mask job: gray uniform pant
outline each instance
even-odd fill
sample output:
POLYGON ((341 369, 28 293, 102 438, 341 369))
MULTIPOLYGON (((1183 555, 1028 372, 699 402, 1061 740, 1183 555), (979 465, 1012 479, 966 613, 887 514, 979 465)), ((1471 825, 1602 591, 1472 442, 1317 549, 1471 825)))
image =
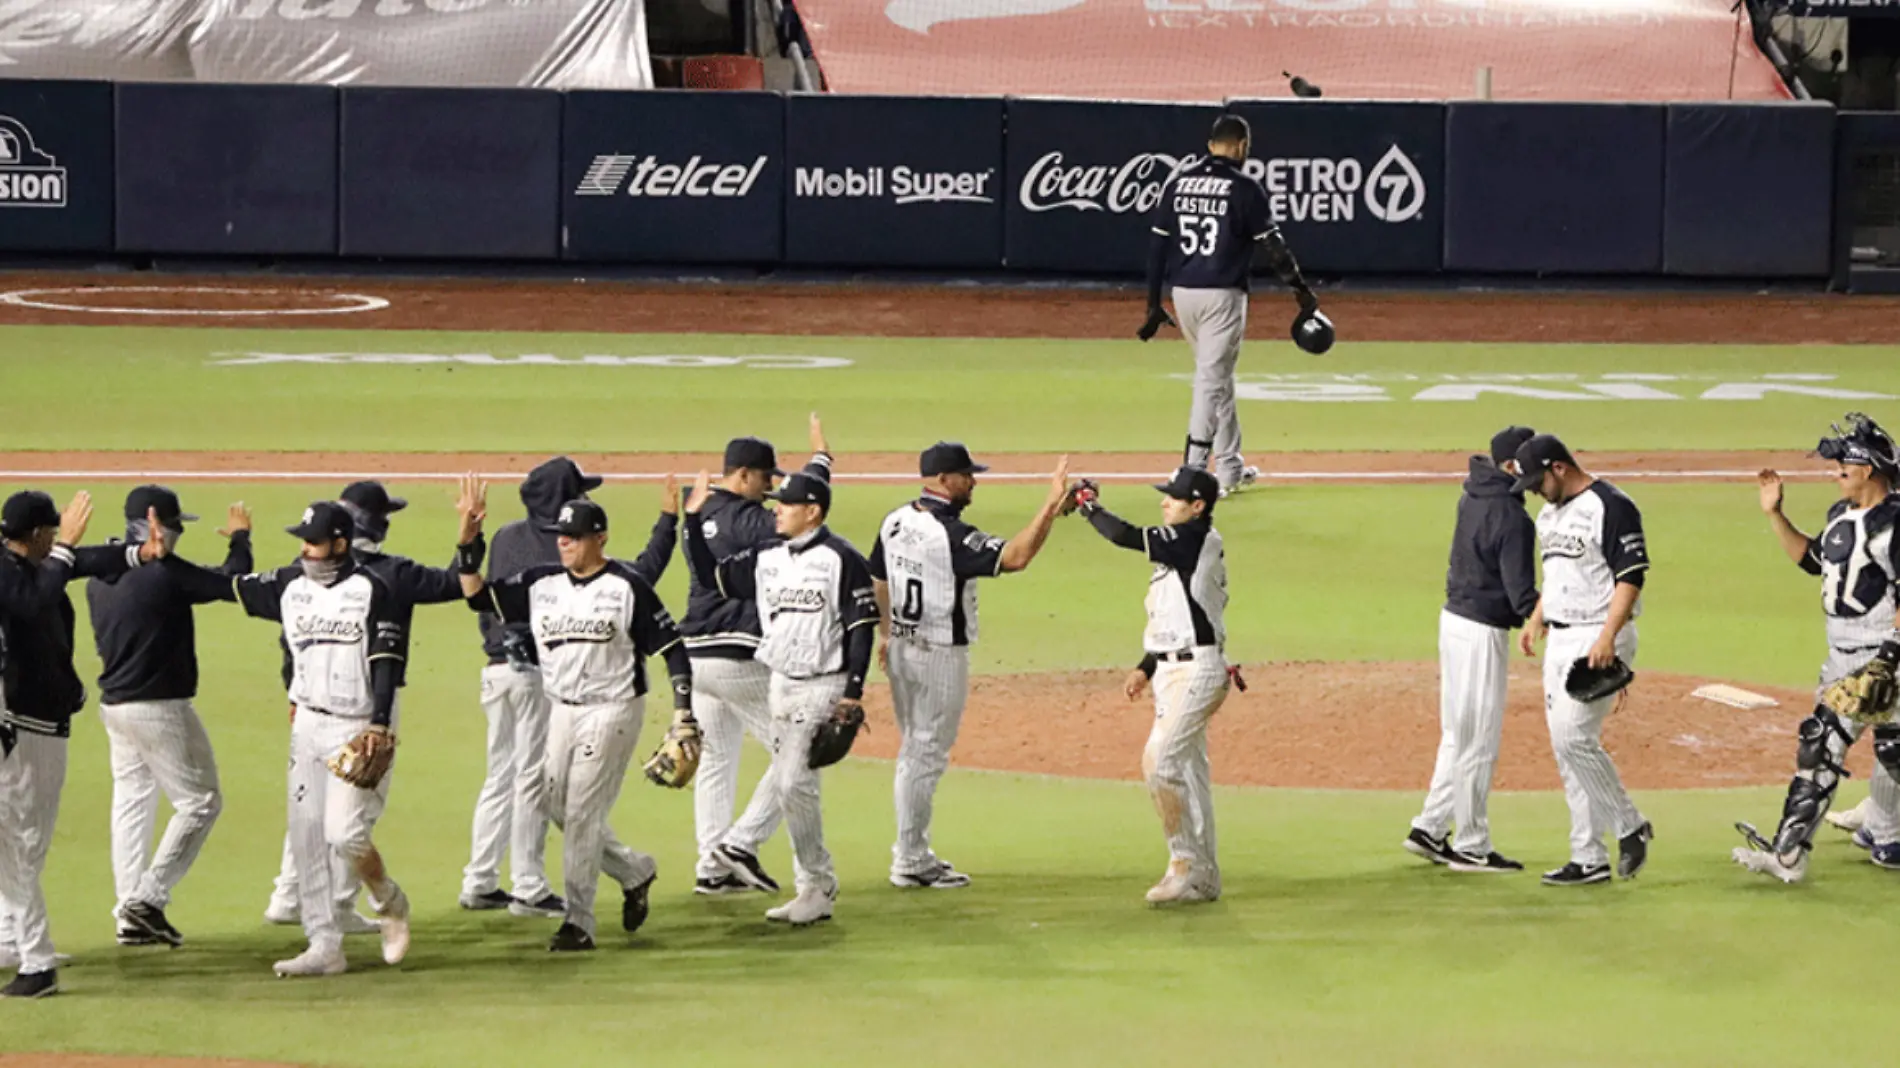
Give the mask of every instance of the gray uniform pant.
POLYGON ((1212 471, 1224 489, 1234 487, 1242 477, 1241 430, 1236 407, 1236 368, 1246 325, 1249 293, 1236 289, 1174 288, 1172 294, 1177 324, 1194 350, 1196 365, 1184 463, 1212 471))

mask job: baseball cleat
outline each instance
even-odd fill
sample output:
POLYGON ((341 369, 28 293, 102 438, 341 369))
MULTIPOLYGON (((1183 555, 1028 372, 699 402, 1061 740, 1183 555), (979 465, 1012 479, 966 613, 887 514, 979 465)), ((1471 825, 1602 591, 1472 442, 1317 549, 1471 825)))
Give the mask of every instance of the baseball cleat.
POLYGON ((1578 886, 1609 882, 1613 878, 1608 863, 1586 867, 1574 862, 1569 862, 1562 867, 1545 872, 1541 879, 1543 884, 1553 886, 1578 886))
POLYGON ((1872 832, 1863 826, 1853 832, 1850 842, 1854 846, 1860 849, 1870 851, 1874 849, 1876 845, 1872 832))
POLYGON ((286 902, 273 898, 269 903, 264 913, 265 923, 273 925, 300 925, 300 909, 298 903, 294 901, 286 902))
POLYGON ((563 898, 550 892, 539 899, 531 902, 516 898, 506 907, 513 916, 524 917, 558 918, 566 915, 566 903, 563 898))
POLYGON ((1619 855, 1617 865, 1617 876, 1623 879, 1633 879, 1647 863, 1647 844, 1654 839, 1653 826, 1646 820, 1637 829, 1619 839, 1619 855))
POLYGON ((0 989, 0 998, 23 999, 36 999, 58 994, 57 970, 49 970, 44 972, 18 974, 13 980, 0 989))
POLYGON ((364 916, 348 906, 339 910, 336 916, 336 924, 341 934, 347 936, 356 935, 379 934, 382 929, 382 924, 379 920, 364 916))
MULTIPOLYGON (((167 944, 164 940, 143 930, 129 926, 119 926, 116 931, 115 939, 118 945, 135 947, 167 944)), ((8 964, 5 953, 0 953, 0 968, 16 966, 8 964)))
POLYGON ((1877 866, 1889 870, 1900 870, 1900 841, 1881 843, 1873 847, 1870 852, 1870 861, 1877 866))
POLYGON ((582 952, 595 950, 595 943, 591 936, 574 924, 564 923, 555 933, 548 946, 549 952, 582 952))
POLYGON ((1808 861, 1808 850, 1805 846, 1800 849, 1798 859, 1791 865, 1786 863, 1773 852, 1745 847, 1735 847, 1732 851, 1732 858, 1737 864, 1754 873, 1769 875, 1787 884, 1799 882, 1805 877, 1808 861))
POLYGON ((1443 865, 1451 863, 1452 852, 1446 839, 1433 837, 1422 829, 1413 826, 1401 844, 1405 850, 1434 864, 1443 865))
POLYGON ((183 944, 183 936, 168 921, 162 909, 144 902, 131 902, 122 907, 120 915, 126 926, 142 932, 161 942, 175 947, 183 944))
POLYGON ((790 903, 767 911, 765 915, 768 921, 787 923, 793 926, 807 926, 832 919, 837 889, 835 882, 830 888, 821 890, 815 887, 802 890, 790 903))
POLYGON ((509 893, 496 889, 480 894, 463 893, 459 898, 459 904, 462 909, 473 911, 485 911, 506 909, 516 901, 509 893))
POLYGON ((629 932, 637 931, 647 919, 649 914, 649 891, 657 878, 657 874, 643 881, 639 886, 624 890, 622 920, 623 929, 629 932))
POLYGON ((1824 818, 1829 825, 1849 833, 1861 830, 1864 826, 1871 799, 1863 799, 1860 803, 1849 809, 1828 812, 1824 818))
POLYGON ((1236 481, 1230 485, 1222 486, 1220 490, 1220 497, 1224 499, 1231 495, 1253 487, 1257 484, 1261 472, 1259 466, 1247 465, 1242 470, 1236 481))
POLYGON ((968 887, 972 881, 968 874, 958 871, 948 862, 939 860, 935 868, 919 873, 893 873, 889 879, 893 886, 909 889, 914 888, 949 889, 968 887))
POLYGON ((721 843, 712 850, 712 857, 726 868, 727 872, 754 889, 769 893, 778 893, 781 887, 763 868, 756 855, 745 850, 721 843))
POLYGON ((728 873, 712 878, 697 878, 694 890, 694 894, 706 896, 721 896, 753 892, 753 888, 735 876, 728 873))
POLYGON ((398 965, 405 957, 410 945, 410 904, 404 891, 391 880, 393 891, 390 898, 376 911, 381 920, 382 954, 387 965, 398 965))
POLYGON ((1453 851, 1452 858, 1448 863, 1449 869, 1454 872, 1500 874, 1518 872, 1524 869, 1523 864, 1494 851, 1484 855, 1453 851))
POLYGON ((280 977, 319 977, 343 974, 347 969, 347 961, 340 946, 327 952, 311 947, 297 957, 276 962, 272 970, 280 977))

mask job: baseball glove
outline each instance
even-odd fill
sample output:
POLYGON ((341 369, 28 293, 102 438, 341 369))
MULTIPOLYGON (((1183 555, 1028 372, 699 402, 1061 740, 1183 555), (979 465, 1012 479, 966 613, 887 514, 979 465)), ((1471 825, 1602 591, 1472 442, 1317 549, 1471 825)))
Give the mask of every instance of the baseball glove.
POLYGON ((864 713, 861 702, 850 698, 841 698, 827 719, 820 723, 813 736, 809 752, 808 766, 816 770, 839 762, 848 754, 860 729, 866 729, 864 713))
POLYGON ((1599 669, 1590 667, 1587 658, 1579 657, 1570 667, 1565 680, 1565 689, 1573 699, 1583 703, 1591 703, 1611 696, 1621 691, 1633 681, 1634 673, 1620 657, 1614 658, 1608 666, 1599 669))
POLYGON ((328 759, 327 766, 338 778, 351 785, 364 789, 376 789, 392 766, 397 739, 384 726, 371 726, 366 728, 328 759))
POLYGON ((693 781, 699 765, 701 753, 701 733, 696 720, 688 713, 677 718, 658 748, 644 765, 645 776, 656 785, 677 789, 684 788, 693 781))
POLYGON ((1071 488, 1058 512, 1058 516, 1067 516, 1073 513, 1086 501, 1091 501, 1099 497, 1099 488, 1093 480, 1084 478, 1077 481, 1071 488))
POLYGON ((1877 657, 1859 670, 1829 685, 1822 693, 1822 703, 1841 718, 1864 724, 1881 724, 1891 718, 1900 689, 1897 689, 1893 666, 1877 657))

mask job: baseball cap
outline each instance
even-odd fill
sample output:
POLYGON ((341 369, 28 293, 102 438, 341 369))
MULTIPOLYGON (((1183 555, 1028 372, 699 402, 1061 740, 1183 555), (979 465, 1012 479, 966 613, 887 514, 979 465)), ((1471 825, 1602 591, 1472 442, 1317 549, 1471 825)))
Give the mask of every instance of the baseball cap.
POLYGON ((777 492, 767 495, 771 499, 786 504, 818 504, 824 511, 829 512, 832 497, 830 484, 822 478, 800 472, 791 475, 777 492))
POLYGON ((727 471, 740 470, 752 470, 765 471, 781 477, 786 473, 778 468, 775 448, 770 442, 761 438, 748 436, 732 439, 726 447, 724 455, 724 466, 727 471))
POLYGON ((927 477, 953 473, 978 473, 988 471, 988 466, 976 463, 965 445, 959 442, 939 441, 923 451, 920 457, 920 473, 927 477))
POLYGON ((21 538, 39 529, 50 526, 57 527, 60 523, 60 513, 51 496, 41 491, 26 490, 17 493, 8 498, 0 512, 0 533, 9 538, 21 538))
POLYGON ((147 518, 148 512, 155 511, 160 524, 170 529, 181 530, 183 523, 197 521, 199 516, 183 513, 179 497, 167 487, 157 485, 143 485, 133 489, 126 498, 123 517, 128 520, 142 520, 147 518))
POLYGON ((354 521, 341 504, 331 501, 312 502, 305 510, 300 523, 286 529, 288 533, 308 543, 325 543, 340 538, 348 540, 354 537, 354 521))
POLYGON ((1210 473, 1203 469, 1190 466, 1181 466, 1167 483, 1157 484, 1154 488, 1171 497, 1186 501, 1200 500, 1212 506, 1219 499, 1220 489, 1218 480, 1210 473))
POLYGON ((1490 457, 1494 464, 1500 465, 1515 458, 1518 450, 1523 444, 1535 436, 1535 431, 1531 428, 1519 426, 1510 426, 1499 432, 1490 441, 1490 457))
POLYGON ((608 521, 606 513, 598 504, 586 499, 574 499, 563 504, 555 520, 541 526, 542 531, 573 537, 584 537, 608 532, 608 521))
POLYGON ((1575 463, 1571 453, 1560 439, 1550 434, 1537 434, 1524 442, 1518 449, 1514 457, 1520 467, 1520 473, 1513 484, 1513 492, 1522 492, 1535 488, 1540 484, 1544 473, 1553 463, 1561 462, 1574 467, 1575 463))
POLYGON ((353 505, 372 516, 386 516, 402 510, 408 505, 406 499, 391 496, 380 482, 371 480, 352 482, 343 491, 339 500, 353 505))

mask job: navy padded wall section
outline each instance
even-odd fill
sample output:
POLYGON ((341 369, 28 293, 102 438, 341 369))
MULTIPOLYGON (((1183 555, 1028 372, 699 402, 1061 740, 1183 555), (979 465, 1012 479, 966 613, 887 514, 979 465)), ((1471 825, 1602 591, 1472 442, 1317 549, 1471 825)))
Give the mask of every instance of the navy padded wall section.
POLYGON ((341 250, 347 256, 435 258, 548 259, 556 257, 559 231, 561 96, 555 91, 508 89, 347 88, 342 91, 341 250))
POLYGON ((1654 274, 1662 268, 1662 239, 1665 107, 1658 105, 1466 102, 1448 108, 1445 259, 1447 270, 1557 274, 1623 273, 1654 274))
POLYGON ((104 82, 0 81, 0 251, 110 252, 114 229, 113 194, 113 86, 104 82))
POLYGON ((1714 103, 1676 104, 1668 106, 1664 230, 1664 268, 1669 274, 1711 276, 1820 276, 1828 273, 1832 222, 1834 110, 1828 103, 1759 104, 1714 103))
POLYGON ((165 84, 125 84, 118 88, 117 183, 119 251, 161 253, 329 255, 337 251, 338 92, 323 86, 165 84))

